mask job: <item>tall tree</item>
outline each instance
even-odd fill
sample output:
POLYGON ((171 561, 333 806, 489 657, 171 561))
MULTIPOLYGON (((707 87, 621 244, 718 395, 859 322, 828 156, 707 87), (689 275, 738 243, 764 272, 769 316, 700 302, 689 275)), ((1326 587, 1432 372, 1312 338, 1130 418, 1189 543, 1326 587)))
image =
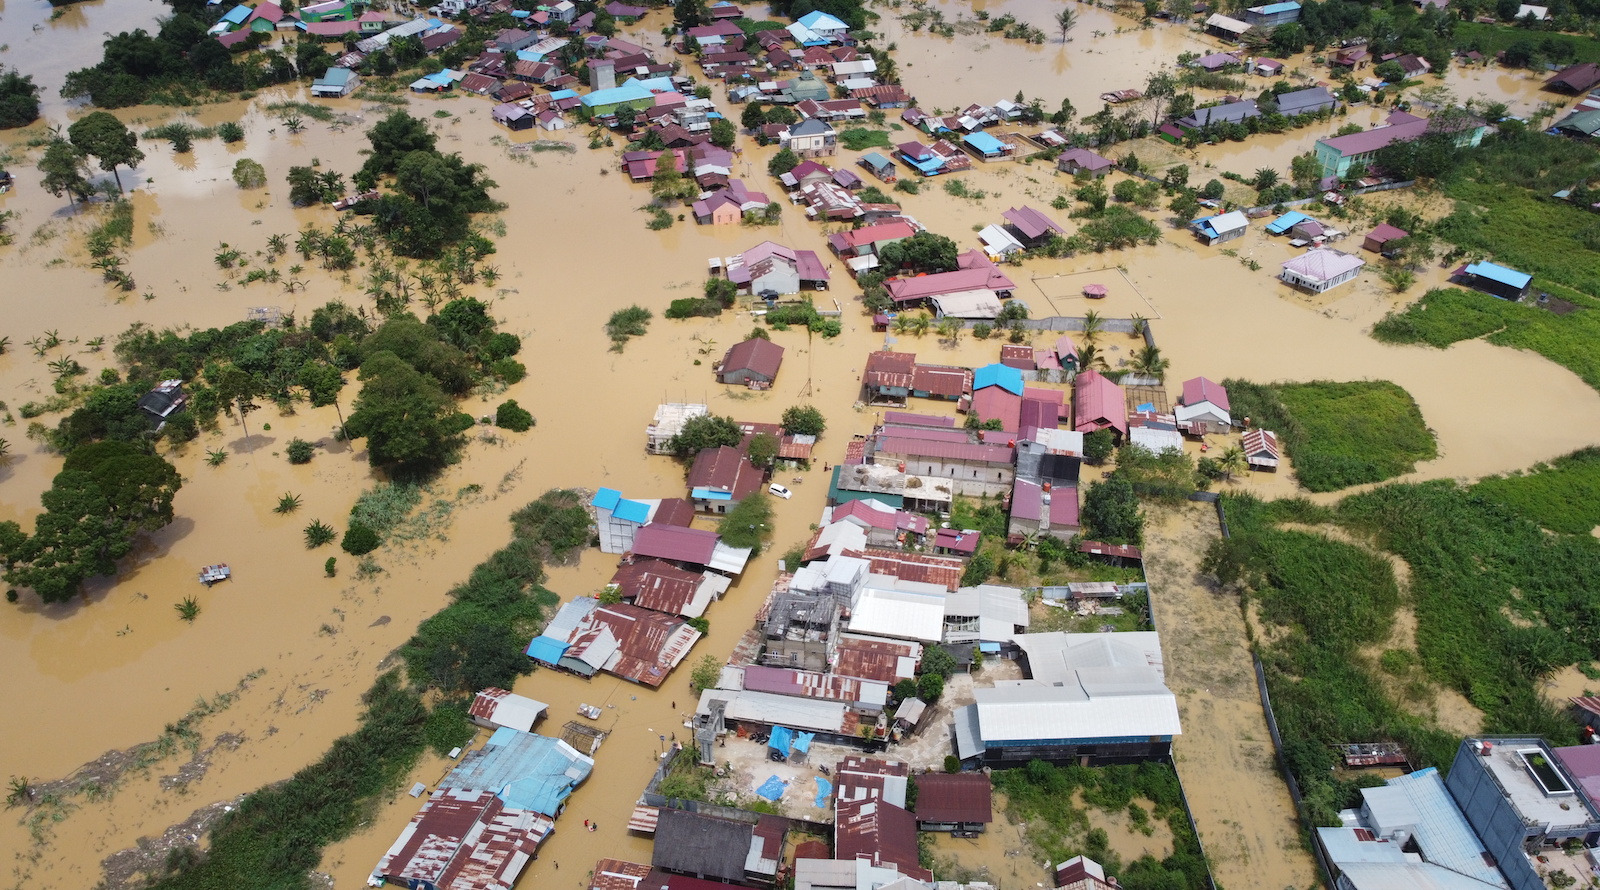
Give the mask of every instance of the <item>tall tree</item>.
POLYGON ((425 472, 444 465, 463 442, 461 434, 472 426, 472 417, 455 410, 454 403, 435 382, 392 353, 379 352, 366 357, 359 374, 363 387, 346 426, 351 436, 367 438, 369 460, 373 465, 400 472, 425 472))
POLYGON ((1075 26, 1077 22, 1077 14, 1070 8, 1063 8, 1056 13, 1055 17, 1055 21, 1060 31, 1063 45, 1068 41, 1068 36, 1070 32, 1075 26))
POLYGON ((102 169, 113 174, 120 192, 123 190, 118 169, 121 165, 135 166, 146 157, 138 148, 136 135, 114 116, 107 112, 98 111, 81 118, 70 126, 68 133, 71 143, 87 155, 94 157, 102 169))
POLYGON ((340 427, 348 436, 338 396, 345 384, 343 376, 339 369, 326 361, 308 361, 300 370, 297 381, 307 392, 310 402, 315 407, 334 406, 340 423, 340 427))
POLYGON ((1144 93, 1146 99, 1152 103, 1152 126, 1160 125, 1163 108, 1176 95, 1177 87, 1177 81, 1167 69, 1163 68, 1151 73, 1147 81, 1144 93))
POLYGON ((19 74, 15 69, 7 69, 0 73, 0 130, 25 126, 31 123, 39 117, 38 87, 32 82, 32 77, 19 74))
POLYGON ((246 419, 249 412, 256 410, 260 406, 253 400, 264 392, 265 386, 259 376, 248 372, 238 366, 230 366, 223 370, 215 386, 219 398, 229 411, 237 414, 247 440, 249 436, 246 419))
POLYGON ((674 7, 674 24, 681 30, 698 27, 706 24, 709 16, 704 0, 675 0, 674 7))
POLYGON ((41 185, 45 190, 58 197, 64 194, 69 197, 69 203, 73 204, 87 197, 93 189, 84 173, 87 162, 82 151, 68 141, 56 139, 48 145, 38 167, 45 175, 41 185))
POLYGON ((397 109, 367 132, 372 151, 356 178, 359 188, 372 188, 381 175, 395 172, 400 160, 413 151, 433 152, 436 146, 436 138, 425 122, 397 109))

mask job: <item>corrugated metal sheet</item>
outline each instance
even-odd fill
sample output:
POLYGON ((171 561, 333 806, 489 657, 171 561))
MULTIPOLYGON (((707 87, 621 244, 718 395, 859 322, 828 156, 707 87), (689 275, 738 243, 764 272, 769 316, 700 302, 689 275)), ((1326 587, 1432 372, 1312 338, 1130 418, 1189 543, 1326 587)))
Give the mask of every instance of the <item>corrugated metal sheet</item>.
POLYGON ((849 624, 850 631, 894 638, 905 638, 937 643, 942 639, 943 629, 944 605, 941 597, 869 588, 862 591, 853 609, 849 624))

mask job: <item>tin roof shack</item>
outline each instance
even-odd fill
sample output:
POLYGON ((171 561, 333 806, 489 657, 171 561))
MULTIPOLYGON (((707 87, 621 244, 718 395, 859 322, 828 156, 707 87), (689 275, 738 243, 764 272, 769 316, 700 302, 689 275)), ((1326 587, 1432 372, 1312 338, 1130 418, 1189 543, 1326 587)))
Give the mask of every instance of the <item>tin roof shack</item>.
POLYGON ((715 449, 704 449, 697 454, 689 472, 687 482, 691 489, 691 497, 697 510, 717 514, 725 513, 742 500, 761 489, 763 475, 740 449, 729 446, 721 446, 715 449))
MULTIPOLYGON (((1252 26, 1248 23, 1225 15, 1221 13, 1214 13, 1205 22, 1205 31, 1224 40, 1241 40, 1246 32, 1250 30, 1252 26)), ((1203 62, 1209 56, 1198 61, 1203 62)), ((1230 54, 1212 54, 1215 55, 1232 55, 1230 54)), ((1239 61, 1235 57, 1234 64, 1239 61)))
POLYGON ((751 385, 751 388, 767 388, 773 383, 781 366, 784 352, 782 347, 765 338, 752 338, 734 345, 728 350, 717 369, 718 380, 722 383, 751 385))
POLYGON ((1600 842, 1600 810, 1579 791, 1579 786, 1543 740, 1534 738, 1463 739, 1444 785, 1514 890, 1540 890, 1545 886, 1530 860, 1541 848, 1556 847, 1571 839, 1591 847, 1600 842))
POLYGON ((623 600, 649 610, 691 618, 701 617, 711 602, 722 597, 732 582, 725 576, 709 571, 694 573, 657 558, 628 557, 618 568, 609 583, 618 590, 623 600))
POLYGON ((916 354, 885 351, 876 351, 868 355, 862 378, 866 402, 871 405, 905 406, 911 393, 916 365, 916 354))
POLYGON ((183 380, 178 379, 162 380, 148 392, 139 398, 137 402, 138 409, 155 424, 155 429, 159 431, 172 414, 183 409, 187 405, 188 396, 182 389, 183 380))
POLYGON ((1007 229, 1020 241, 1029 248, 1040 246, 1052 236, 1065 236, 1065 230, 1041 211, 1030 206, 1025 205, 1019 208, 1010 208, 1002 213, 1007 229))
POLYGON ((1390 243, 1409 237, 1409 233, 1387 223, 1381 223, 1364 237, 1362 249, 1382 255, 1387 255, 1390 243))
POLYGON ((1532 278, 1530 274, 1514 270, 1486 261, 1480 261, 1458 268, 1451 279, 1471 288, 1505 300, 1519 301, 1525 297, 1529 291, 1532 278))
POLYGON ((726 670, 741 674, 741 683, 744 690, 796 697, 840 702, 864 715, 874 716, 882 713, 887 704, 889 688, 887 683, 833 674, 770 666, 748 665, 741 667, 731 667, 726 670))
POLYGON ((1353 280, 1360 272, 1365 263, 1360 257, 1329 248, 1316 248, 1282 263, 1282 271, 1278 277, 1289 285, 1319 294, 1353 280))
POLYGON ((1104 176, 1114 168, 1115 162, 1085 148, 1070 148, 1057 157, 1058 170, 1073 175, 1083 174, 1095 177, 1104 176))
POLYGON ((549 666, 585 677, 604 671, 630 681, 657 688, 687 654, 702 633, 677 618, 624 603, 602 606, 593 597, 577 597, 560 609, 541 635, 531 641, 526 653, 532 658, 549 666))
POLYGON ((1078 373, 1074 379, 1074 429, 1079 432, 1087 433, 1102 429, 1111 429, 1118 442, 1125 440, 1128 432, 1126 396, 1120 386, 1093 369, 1089 369, 1078 373))
POLYGON ((1104 869, 1098 862, 1080 855, 1058 864, 1054 871, 1054 885, 1061 890, 1115 890, 1119 886, 1108 881, 1104 869))
POLYGON ((1024 653, 1029 680, 1002 681, 994 687, 975 689, 975 704, 955 710, 954 731, 958 756, 963 760, 992 767, 1012 767, 1037 759, 1060 763, 1075 761, 1097 764, 1139 761, 1169 757, 1172 737, 1181 732, 1176 700, 1164 683, 1158 634, 1153 632, 1086 634, 1047 633, 1018 635, 1014 640, 1024 653))
POLYGON ((668 890, 668 879, 666 875, 658 872, 653 875, 651 865, 606 858, 597 861, 591 871, 589 890, 668 890))
POLYGON ((950 774, 928 773, 916 778, 917 794, 915 812, 918 829, 924 831, 983 831, 988 823, 993 821, 991 784, 988 777, 981 773, 962 773, 950 774))
POLYGON ((1249 466, 1253 469, 1276 471, 1281 461, 1281 453, 1275 432, 1259 429, 1251 429, 1243 434, 1241 443, 1249 466))
POLYGON ((1301 14, 1301 6, 1299 2, 1287 1, 1245 9, 1244 20, 1253 27, 1272 27, 1298 21, 1301 14))
POLYGON ((1342 827, 1317 828, 1316 839, 1339 876, 1337 886, 1360 890, 1388 890, 1392 888, 1438 888, 1442 890, 1504 888, 1509 886, 1487 850, 1449 794, 1436 769, 1431 767, 1389 780, 1385 786, 1363 789, 1361 807, 1341 812, 1342 827))
POLYGON ((742 884, 772 884, 776 877, 778 861, 764 857, 766 845, 764 839, 756 836, 756 826, 751 823, 663 807, 656 829, 651 863, 655 868, 700 879, 742 884))
POLYGON ((906 798, 907 768, 905 764, 860 757, 849 757, 835 765, 834 776, 837 785, 835 801, 834 859, 865 861, 873 866, 895 868, 903 875, 922 881, 931 880, 933 874, 919 866, 917 827, 915 818, 904 807, 906 798))
POLYGON ((593 772, 594 760, 560 739, 503 728, 495 731, 482 748, 471 752, 439 783, 441 788, 486 789, 494 790, 507 807, 530 811, 554 818, 563 811, 567 797, 593 772))
POLYGON ((402 831, 398 839, 373 870, 371 883, 392 883, 438 890, 499 890, 511 887, 553 827, 553 819, 529 811, 509 808, 490 790, 470 790, 451 787, 436 791, 402 831))
POLYGON ((491 686, 479 692, 468 710, 473 723, 483 727, 494 728, 506 727, 528 733, 548 708, 547 704, 491 686))
POLYGON ((1007 643, 1026 631, 1030 623, 1027 605, 1019 589, 999 585, 981 584, 974 587, 964 587, 944 598, 944 643, 970 643, 974 642, 1007 643))
POLYGON ((1218 124, 1231 124, 1240 123, 1251 118, 1259 117, 1261 113, 1255 99, 1241 100, 1195 109, 1193 113, 1176 121, 1179 127, 1190 130, 1199 129, 1218 124))
POLYGON ((1232 427, 1231 410, 1226 389, 1219 384, 1204 377, 1196 377, 1183 382, 1181 404, 1175 409, 1174 416, 1180 428, 1194 435, 1202 436, 1211 433, 1226 433, 1232 427))
POLYGON ((1240 210, 1197 219, 1190 223, 1190 227, 1201 240, 1209 246, 1243 237, 1248 227, 1248 220, 1240 210))
POLYGON ((1582 62, 1563 68, 1544 83, 1545 89, 1579 95, 1587 93, 1600 85, 1600 66, 1593 62, 1582 62))

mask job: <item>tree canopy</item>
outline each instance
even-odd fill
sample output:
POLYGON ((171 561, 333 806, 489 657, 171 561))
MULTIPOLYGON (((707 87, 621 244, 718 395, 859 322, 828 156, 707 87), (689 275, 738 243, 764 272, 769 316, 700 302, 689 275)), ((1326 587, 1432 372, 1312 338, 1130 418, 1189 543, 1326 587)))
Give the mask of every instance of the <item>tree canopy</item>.
POLYGON ((453 402, 433 379, 391 352, 375 352, 363 361, 359 374, 363 387, 345 426, 351 437, 367 439, 369 459, 373 465, 404 473, 427 472, 446 464, 464 441, 462 434, 472 426, 472 418, 456 410, 453 402))
POLYGON ((827 426, 821 411, 810 404, 792 406, 785 410, 782 416, 782 429, 792 435, 802 435, 821 436, 827 426))
POLYGON ((144 153, 138 149, 137 136, 113 115, 103 111, 97 111, 79 119, 68 128, 70 142, 86 155, 94 157, 102 169, 114 174, 120 191, 122 187, 118 168, 123 165, 134 166, 144 159, 144 153))
POLYGON ((1131 482, 1119 473, 1113 473, 1102 481, 1091 484, 1086 495, 1082 512, 1085 535, 1099 541, 1138 545, 1142 541, 1143 517, 1131 482))
POLYGON ((0 72, 0 130, 26 126, 39 118, 38 88, 33 82, 32 77, 22 75, 13 68, 0 72))
POLYGON ((690 418, 679 432, 670 440, 669 447, 677 457, 691 459, 702 450, 726 446, 736 446, 743 440, 743 433, 738 424, 729 417, 708 414, 690 418))
POLYGON ((58 196, 66 195, 72 203, 86 198, 93 190, 85 174, 87 167, 85 154, 67 140, 57 139, 49 142, 37 168, 45 174, 40 186, 53 195, 58 196))
POLYGON ((915 272, 934 273, 952 271, 958 267, 958 247, 953 239, 924 230, 908 238, 882 245, 878 249, 881 264, 885 269, 915 272))

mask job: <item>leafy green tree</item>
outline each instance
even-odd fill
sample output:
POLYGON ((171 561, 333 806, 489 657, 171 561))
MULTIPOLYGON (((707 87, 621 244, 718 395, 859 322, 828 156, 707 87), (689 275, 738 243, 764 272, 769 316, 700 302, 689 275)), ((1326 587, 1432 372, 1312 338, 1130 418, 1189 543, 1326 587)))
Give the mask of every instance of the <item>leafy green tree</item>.
POLYGON ((767 469, 772 466, 777 456, 780 443, 776 436, 763 432, 752 437, 747 450, 747 455, 753 465, 762 469, 767 469))
POLYGON ((522 407, 514 400, 508 400, 497 407, 495 426, 517 432, 525 432, 534 425, 534 419, 531 413, 522 407))
POLYGON ((929 646, 924 651, 922 660, 918 667, 919 672, 924 675, 931 674, 947 679, 957 671, 958 665, 952 655, 940 646, 929 646))
POLYGON ((785 410, 781 418, 782 428, 791 435, 802 435, 821 436, 826 427, 825 419, 820 411, 811 404, 792 406, 785 410))
POLYGON ((228 411, 237 413, 246 438, 248 438, 247 415, 260 407, 254 400, 265 393, 266 385, 259 375, 251 373, 236 365, 231 365, 222 370, 215 387, 219 399, 228 411))
POLYGON ((1108 429, 1094 430, 1084 436, 1084 459, 1092 465, 1099 466, 1105 463, 1115 450, 1115 439, 1113 433, 1108 429))
POLYGON ((259 162, 249 158, 240 158, 235 164, 232 172, 232 176, 237 186, 242 189, 252 189, 264 187, 267 181, 265 169, 259 162))
POLYGON ((470 417, 456 410, 453 402, 432 378, 425 375, 393 353, 379 352, 368 356, 362 364, 359 375, 363 387, 345 427, 353 438, 367 438, 369 461, 375 466, 402 472, 422 472, 434 470, 446 463, 464 441, 462 435, 473 424, 470 417))
POLYGON ((316 205, 323 201, 323 193, 317 171, 309 166, 291 166, 287 173, 286 179, 290 187, 289 198, 292 205, 299 207, 316 205))
POLYGON ((730 547, 754 548, 757 552, 772 533, 772 512, 771 497, 759 491, 742 499, 724 515, 718 527, 718 532, 730 547))
POLYGON ((922 700, 930 704, 937 701, 942 695, 945 684, 945 678, 937 674, 923 674, 917 681, 919 696, 922 700))
POLYGON ((718 118, 711 123, 709 138, 713 145, 730 150, 734 146, 737 136, 737 131, 733 123, 725 118, 718 118))
POLYGON ((691 459, 700 451, 710 448, 737 446, 743 439, 743 433, 738 424, 729 417, 708 414, 691 418, 686 422, 680 432, 671 439, 669 447, 675 455, 686 460, 691 459))
POLYGON ((121 193, 122 189, 118 168, 124 165, 134 166, 144 159, 144 153, 138 149, 136 135, 114 116, 105 111, 97 111, 79 119, 69 127, 68 134, 70 142, 87 155, 95 158, 103 170, 113 173, 121 193))
POLYGON ((339 419, 341 429, 345 428, 339 399, 339 395, 345 384, 342 372, 328 361, 314 360, 305 363, 299 371, 296 382, 305 390, 313 407, 334 406, 339 419))
POLYGON ((1140 510, 1131 482, 1119 473, 1113 473, 1104 480, 1090 485, 1083 505, 1082 516, 1086 537, 1109 543, 1123 543, 1137 545, 1141 543, 1144 517, 1140 510))
POLYGON ((748 101, 741 114, 741 126, 749 130, 757 130, 767 123, 767 118, 762 106, 758 102, 748 101))
POLYGON ((391 113, 371 129, 367 134, 372 151, 357 176, 357 182, 360 188, 371 188, 382 175, 395 173, 402 158, 411 153, 419 151, 431 153, 435 151, 437 138, 429 129, 425 121, 411 116, 404 111, 397 110, 391 113))
POLYGON ((683 30, 699 27, 708 23, 709 15, 704 0, 674 0, 674 24, 678 29, 683 30))
POLYGON ((173 500, 183 481, 171 463, 137 445, 121 441, 104 441, 83 446, 68 454, 62 470, 87 473, 105 497, 112 515, 132 531, 155 531, 169 524, 174 519, 173 500))
POLYGON ((465 353, 470 353, 476 350, 480 342, 495 329, 496 322, 489 314, 489 305, 477 299, 469 297, 450 301, 425 322, 438 331, 442 339, 465 353))
POLYGON ((85 154, 69 141, 55 138, 49 143, 38 165, 39 170, 45 174, 41 184, 45 190, 58 197, 64 194, 69 197, 69 204, 87 198, 93 190, 85 174, 87 167, 85 154))
POLYGON ((1089 216, 1097 216, 1105 211, 1109 195, 1104 183, 1100 178, 1094 178, 1074 191, 1074 198, 1088 205, 1085 211, 1089 216))
POLYGON ((781 148, 768 163, 768 173, 775 178, 789 172, 799 165, 800 159, 790 148, 781 148))
POLYGON ((896 683, 893 688, 893 693, 895 698, 900 701, 904 701, 908 699, 917 697, 918 690, 916 681, 912 679, 905 679, 896 683))
POLYGON ((352 521, 341 541, 341 548, 350 554, 358 556, 366 554, 376 549, 381 544, 381 540, 376 531, 364 524, 352 521))
POLYGON ((697 695, 707 689, 715 688, 720 678, 721 666, 714 656, 707 654, 697 661, 691 673, 691 687, 697 695))
POLYGON ((932 273, 951 271, 957 268, 958 247, 952 238, 924 231, 907 238, 880 246, 879 251, 880 262, 885 269, 932 273))
POLYGON ((0 130, 26 126, 39 118, 39 89, 33 82, 32 77, 22 75, 13 68, 0 73, 0 130))

